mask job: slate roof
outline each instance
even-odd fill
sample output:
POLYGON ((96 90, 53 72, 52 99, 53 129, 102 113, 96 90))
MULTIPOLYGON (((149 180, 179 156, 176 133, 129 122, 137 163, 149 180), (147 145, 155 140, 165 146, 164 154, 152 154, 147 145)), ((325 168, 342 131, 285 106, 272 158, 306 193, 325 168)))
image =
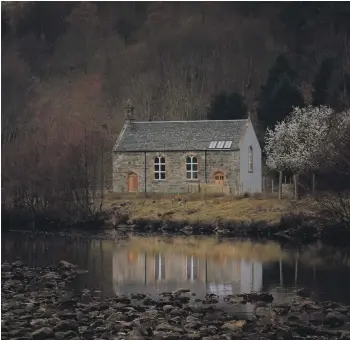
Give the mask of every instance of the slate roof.
POLYGON ((113 151, 121 152, 136 151, 188 151, 210 150, 209 145, 214 141, 233 141, 226 144, 231 146, 225 150, 235 150, 239 149, 239 143, 247 125, 248 119, 241 120, 208 120, 186 121, 151 121, 139 122, 135 121, 125 124, 115 145, 113 151))

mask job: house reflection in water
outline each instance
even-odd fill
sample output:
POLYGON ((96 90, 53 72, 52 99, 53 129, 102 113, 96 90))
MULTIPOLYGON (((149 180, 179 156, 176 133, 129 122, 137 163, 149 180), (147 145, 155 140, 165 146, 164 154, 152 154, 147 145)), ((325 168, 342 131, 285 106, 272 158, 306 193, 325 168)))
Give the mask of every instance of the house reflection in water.
POLYGON ((189 288, 199 296, 203 296, 205 293, 210 292, 221 296, 229 294, 247 293, 253 291, 259 291, 262 287, 262 263, 257 261, 236 260, 228 258, 215 258, 207 256, 200 257, 180 253, 172 254, 171 253, 143 252, 130 251, 125 247, 117 247, 113 256, 113 279, 114 289, 117 294, 123 293, 140 292, 153 293, 174 290, 178 288, 189 288))

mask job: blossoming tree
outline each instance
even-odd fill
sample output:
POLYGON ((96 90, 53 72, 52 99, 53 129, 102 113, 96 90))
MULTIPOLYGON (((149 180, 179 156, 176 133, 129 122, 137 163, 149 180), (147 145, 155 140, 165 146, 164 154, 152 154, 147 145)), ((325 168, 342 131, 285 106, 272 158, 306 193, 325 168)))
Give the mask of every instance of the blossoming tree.
POLYGON ((284 121, 277 123, 274 129, 268 129, 265 138, 265 151, 267 155, 267 166, 272 169, 282 172, 287 170, 292 172, 297 175, 306 172, 313 172, 332 167, 340 159, 341 147, 348 134, 350 125, 350 111, 345 111, 340 114, 336 114, 333 109, 325 106, 314 107, 310 106, 303 108, 295 107, 292 112, 284 121))

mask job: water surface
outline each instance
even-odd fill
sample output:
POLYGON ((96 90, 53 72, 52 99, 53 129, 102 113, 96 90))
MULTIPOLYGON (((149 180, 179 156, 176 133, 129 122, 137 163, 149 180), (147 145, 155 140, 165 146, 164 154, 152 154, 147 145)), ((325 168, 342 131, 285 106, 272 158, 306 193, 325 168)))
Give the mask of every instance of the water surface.
POLYGON ((31 267, 58 264, 61 259, 77 264, 80 268, 88 270, 88 274, 80 276, 75 283, 75 288, 86 288, 99 291, 105 296, 116 294, 128 294, 134 292, 143 292, 156 297, 159 292, 170 291, 180 288, 190 288, 200 299, 207 293, 213 293, 220 296, 255 291, 264 291, 271 292, 276 300, 282 302, 293 298, 297 289, 303 287, 310 288, 314 293, 314 298, 320 300, 331 300, 350 304, 350 249, 331 248, 318 244, 300 249, 284 249, 278 243, 270 242, 263 243, 246 240, 224 240, 214 237, 141 237, 131 236, 122 241, 90 239, 77 236, 34 235, 26 233, 12 232, 2 234, 2 261, 13 261, 19 257, 31 267))

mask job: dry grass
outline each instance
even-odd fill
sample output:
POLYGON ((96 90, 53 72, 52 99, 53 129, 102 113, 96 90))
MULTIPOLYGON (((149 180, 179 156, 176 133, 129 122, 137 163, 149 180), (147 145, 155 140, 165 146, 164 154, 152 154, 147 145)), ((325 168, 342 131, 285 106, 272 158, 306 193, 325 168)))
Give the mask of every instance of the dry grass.
POLYGON ((240 221, 244 222, 263 221, 267 223, 275 223, 279 221, 282 215, 301 212, 302 204, 293 202, 290 200, 279 200, 274 197, 265 197, 261 195, 246 198, 242 196, 240 197, 224 196, 214 198, 210 197, 205 198, 194 194, 181 196, 177 195, 170 196, 158 195, 146 198, 135 195, 120 197, 112 194, 108 196, 108 204, 119 204, 126 201, 129 201, 129 207, 130 217, 134 219, 146 219, 159 220, 168 219, 174 221, 186 221, 194 223, 201 222, 212 222, 217 220, 226 221, 240 221))
POLYGON ((142 251, 150 254, 159 253, 164 254, 168 253, 175 254, 195 255, 199 257, 205 257, 216 260, 232 259, 239 260, 237 259, 256 260, 267 262, 276 261, 280 259, 286 259, 288 255, 281 249, 280 245, 273 242, 263 243, 255 243, 248 241, 237 241, 233 242, 227 241, 223 241, 219 242, 215 237, 208 238, 200 237, 174 237, 170 238, 156 237, 132 237, 127 245, 129 251, 142 251))

